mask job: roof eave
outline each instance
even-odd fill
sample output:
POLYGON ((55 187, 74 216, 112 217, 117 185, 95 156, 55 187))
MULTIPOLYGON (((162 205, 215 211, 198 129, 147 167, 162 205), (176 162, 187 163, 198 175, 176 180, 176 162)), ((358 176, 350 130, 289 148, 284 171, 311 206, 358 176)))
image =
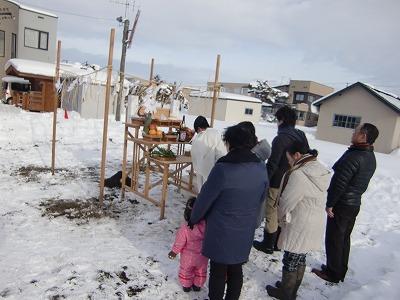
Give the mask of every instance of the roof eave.
POLYGON ((328 96, 325 98, 316 100, 313 104, 312 102, 312 104, 319 107, 321 104, 334 97, 339 93, 345 92, 346 91, 356 86, 357 85, 362 87, 366 90, 372 95, 376 97, 381 102, 397 112, 398 113, 400 113, 400 109, 389 102, 376 92, 374 91, 369 87, 361 82, 357 82, 353 84, 328 96))

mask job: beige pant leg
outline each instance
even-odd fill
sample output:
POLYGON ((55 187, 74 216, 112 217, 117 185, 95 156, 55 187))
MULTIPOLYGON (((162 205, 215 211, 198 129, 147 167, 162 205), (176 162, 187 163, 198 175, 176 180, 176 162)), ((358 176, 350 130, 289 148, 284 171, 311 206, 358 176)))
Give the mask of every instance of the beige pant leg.
POLYGON ((266 202, 265 216, 266 220, 265 221, 265 230, 269 233, 273 233, 277 231, 278 227, 278 218, 277 207, 276 203, 279 190, 278 188, 269 188, 268 193, 268 195, 265 204, 266 202))
POLYGON ((205 181, 204 177, 199 174, 195 174, 195 188, 197 193, 200 193, 200 191, 202 187, 205 182, 205 181))

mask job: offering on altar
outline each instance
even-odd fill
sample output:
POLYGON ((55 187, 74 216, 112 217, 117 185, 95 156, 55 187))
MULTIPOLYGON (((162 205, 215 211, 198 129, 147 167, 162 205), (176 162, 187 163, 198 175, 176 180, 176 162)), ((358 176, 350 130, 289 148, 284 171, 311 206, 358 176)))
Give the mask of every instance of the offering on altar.
POLYGON ((176 156, 173 151, 160 147, 156 147, 151 153, 151 157, 167 160, 173 160, 177 157, 176 156))

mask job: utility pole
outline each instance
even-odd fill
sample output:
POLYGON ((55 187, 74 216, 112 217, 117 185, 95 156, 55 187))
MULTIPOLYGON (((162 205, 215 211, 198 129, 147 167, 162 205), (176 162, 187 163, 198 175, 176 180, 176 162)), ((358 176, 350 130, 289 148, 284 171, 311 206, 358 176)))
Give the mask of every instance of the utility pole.
POLYGON ((121 117, 121 104, 123 96, 124 89, 125 69, 125 65, 127 46, 128 42, 129 24, 129 19, 126 19, 122 22, 124 23, 124 27, 122 39, 122 51, 121 55, 120 66, 119 77, 120 83, 117 101, 116 112, 116 121, 120 121, 121 117))

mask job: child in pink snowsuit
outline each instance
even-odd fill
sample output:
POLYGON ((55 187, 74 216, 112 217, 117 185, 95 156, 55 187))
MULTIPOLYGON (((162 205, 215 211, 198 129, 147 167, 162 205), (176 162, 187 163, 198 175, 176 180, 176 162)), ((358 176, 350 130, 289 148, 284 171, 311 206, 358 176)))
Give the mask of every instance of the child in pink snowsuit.
POLYGON ((187 202, 184 214, 185 221, 180 227, 176 234, 176 239, 171 251, 168 255, 170 259, 174 259, 180 252, 180 257, 179 280, 182 285, 185 292, 188 292, 192 289, 198 292, 205 283, 207 275, 208 258, 204 257, 201 253, 205 229, 205 222, 204 220, 190 228, 187 224, 190 218, 191 212, 196 198, 192 197, 187 202))

